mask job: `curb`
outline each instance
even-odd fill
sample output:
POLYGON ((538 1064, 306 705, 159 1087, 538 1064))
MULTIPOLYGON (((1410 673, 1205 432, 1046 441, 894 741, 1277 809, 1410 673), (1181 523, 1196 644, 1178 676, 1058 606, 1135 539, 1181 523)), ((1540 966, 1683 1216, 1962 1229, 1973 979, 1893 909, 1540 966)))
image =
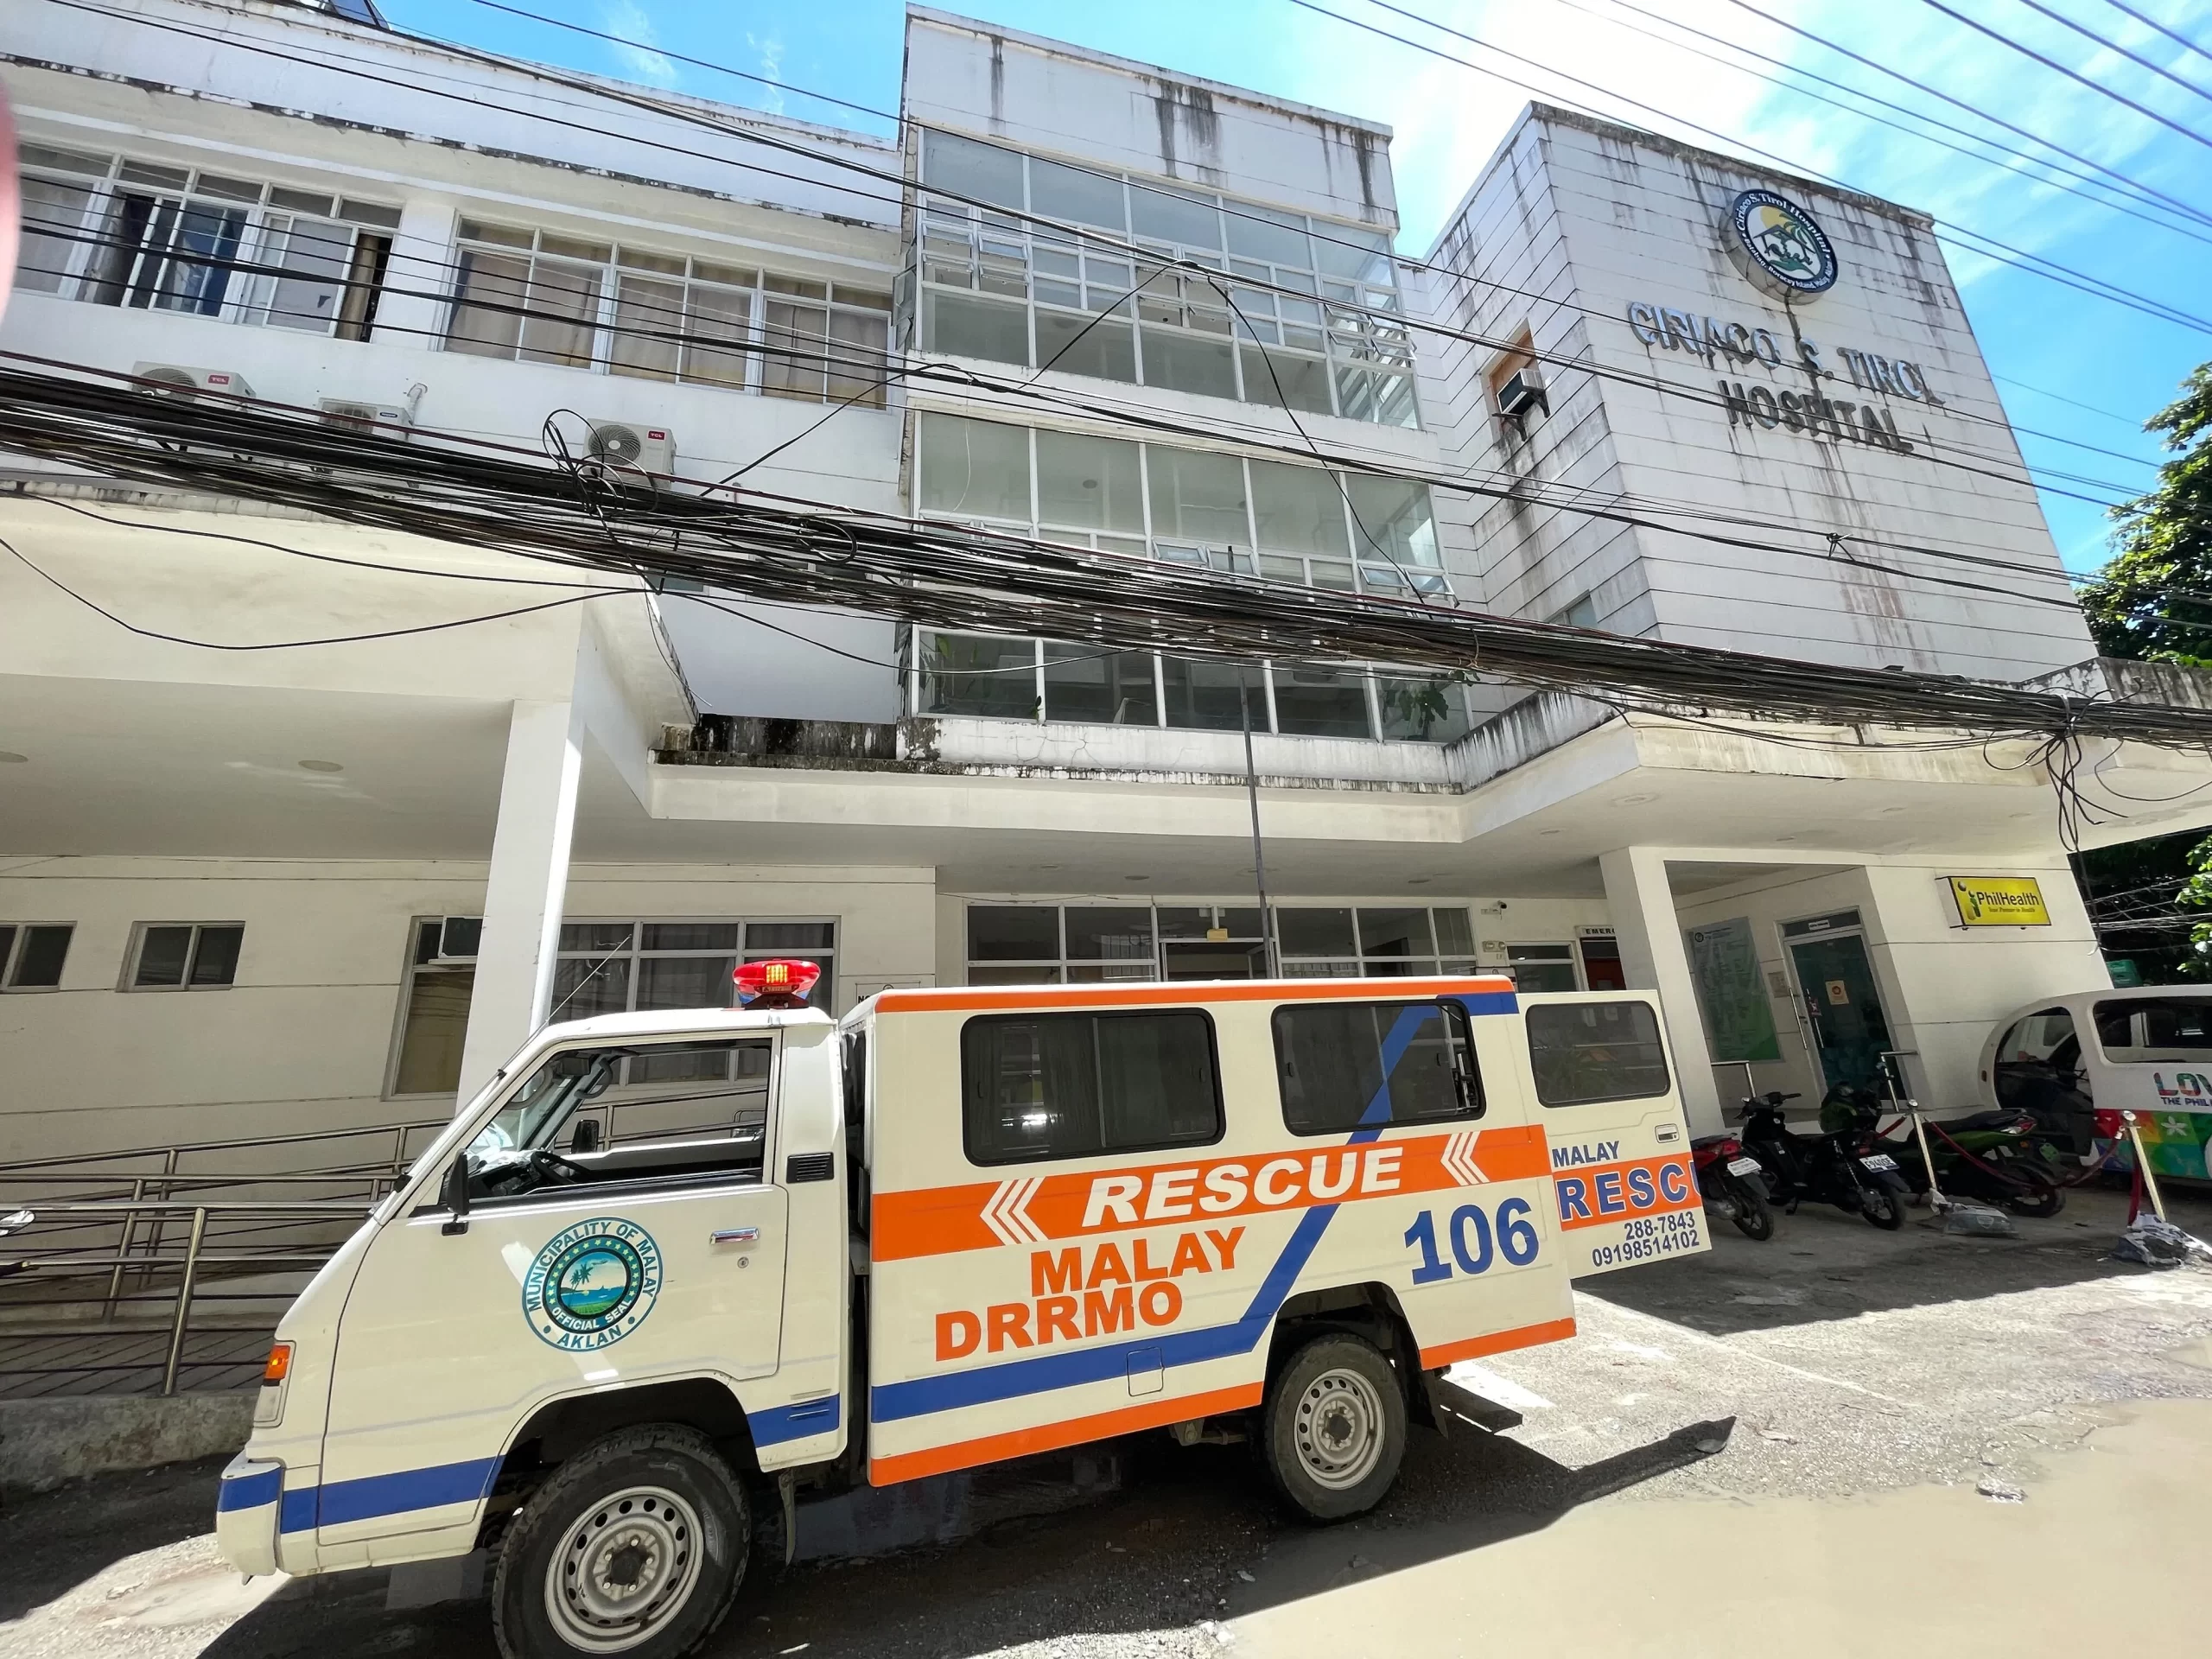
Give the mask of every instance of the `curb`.
POLYGON ((235 1391, 172 1396, 92 1395, 0 1401, 0 1490, 41 1491, 76 1478, 117 1471, 135 1471, 236 1451, 248 1438, 254 1401, 251 1392, 235 1391))

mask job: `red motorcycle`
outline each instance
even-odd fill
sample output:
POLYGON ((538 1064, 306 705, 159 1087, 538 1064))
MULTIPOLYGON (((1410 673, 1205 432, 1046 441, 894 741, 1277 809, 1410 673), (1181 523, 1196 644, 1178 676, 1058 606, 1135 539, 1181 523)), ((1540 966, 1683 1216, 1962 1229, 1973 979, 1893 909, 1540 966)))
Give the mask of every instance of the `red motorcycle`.
POLYGON ((1745 1236, 1762 1242, 1771 1238, 1774 1230, 1773 1215, 1761 1165, 1734 1135, 1721 1135, 1694 1140, 1692 1148, 1696 1178, 1706 1208, 1712 1213, 1727 1217, 1745 1236))

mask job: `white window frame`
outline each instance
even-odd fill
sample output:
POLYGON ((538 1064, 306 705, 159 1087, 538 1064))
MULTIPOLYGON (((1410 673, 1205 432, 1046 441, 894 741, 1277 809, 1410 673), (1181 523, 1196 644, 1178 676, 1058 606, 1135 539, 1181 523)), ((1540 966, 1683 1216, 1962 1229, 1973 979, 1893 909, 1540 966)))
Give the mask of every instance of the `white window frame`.
MULTIPOLYGON (((1160 973, 1160 910, 1257 910, 1251 899, 1176 900, 1099 897, 1043 902, 1022 897, 969 897, 963 903, 962 919, 964 982, 975 983, 974 972, 1034 969, 1054 976, 1039 983, 1069 983, 1072 968, 1124 966, 1126 962, 1069 956, 1066 912, 1071 909, 1128 909, 1146 911, 1153 948, 1147 978, 1160 973), (987 959, 970 957, 967 912, 976 908, 1046 910, 1054 913, 1059 949, 1052 958, 987 959)), ((1281 958, 1285 977, 1300 977, 1297 967, 1352 961, 1362 978, 1408 977, 1440 972, 1478 973, 1472 950, 1463 956, 1442 955, 1435 918, 1439 912, 1458 911, 1466 920, 1470 944, 1473 939, 1473 919, 1465 906, 1349 902, 1273 906, 1275 939, 1281 940, 1281 918, 1287 912, 1320 910, 1345 912, 1351 917, 1353 951, 1350 957, 1281 958), (1421 911, 1428 915, 1432 951, 1408 957, 1370 956, 1360 944, 1358 912, 1384 909, 1421 911), (1406 966, 1406 973, 1370 972, 1370 965, 1406 966)), ((1231 942, 1258 944, 1257 938, 1231 942)))
POLYGON ((201 920, 163 919, 134 922, 118 989, 129 994, 172 994, 181 992, 214 992, 235 989, 238 965, 234 961, 231 979, 219 983, 194 984, 192 978, 204 931, 210 929, 238 929, 239 935, 239 959, 243 961, 243 940, 247 924, 240 918, 201 920), (151 930, 180 927, 190 929, 180 983, 171 985, 149 985, 137 983, 146 938, 151 930))

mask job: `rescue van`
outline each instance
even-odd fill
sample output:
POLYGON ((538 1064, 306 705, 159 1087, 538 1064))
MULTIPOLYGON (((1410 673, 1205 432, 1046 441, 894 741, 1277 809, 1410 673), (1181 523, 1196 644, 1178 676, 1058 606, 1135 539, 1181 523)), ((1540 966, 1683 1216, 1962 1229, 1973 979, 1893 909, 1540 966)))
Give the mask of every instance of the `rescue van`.
POLYGON ((1454 1362, 1571 1337, 1574 1277, 1707 1247, 1680 1103, 1652 1002, 1633 993, 1519 996, 1505 978, 1131 983, 884 991, 837 1022, 805 1005, 813 965, 769 962, 738 969, 742 1008, 609 1016, 540 1030, 312 1281, 280 1324, 246 1448, 223 1473, 216 1522, 222 1555, 243 1573, 300 1574, 494 1551, 493 1620, 509 1659, 690 1652, 722 1620, 756 1546, 778 1535, 788 1554, 799 1494, 911 1480, 1149 1428, 1184 1441, 1251 1439, 1283 1500, 1315 1522, 1364 1513, 1392 1486, 1414 1423, 1482 1422, 1484 1406, 1443 1376, 1454 1362))

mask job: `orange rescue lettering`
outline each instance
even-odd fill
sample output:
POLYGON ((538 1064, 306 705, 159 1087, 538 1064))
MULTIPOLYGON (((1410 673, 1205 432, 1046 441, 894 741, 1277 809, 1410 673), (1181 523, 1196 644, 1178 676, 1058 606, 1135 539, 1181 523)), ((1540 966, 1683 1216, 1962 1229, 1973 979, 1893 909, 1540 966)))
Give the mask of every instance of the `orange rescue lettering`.
POLYGON ((1033 1252, 1030 1257, 1031 1300, 939 1313, 935 1320, 935 1353, 939 1362, 961 1358, 982 1350, 992 1353, 1089 1338, 1174 1323, 1183 1310, 1183 1295, 1175 1281, 1185 1274, 1232 1270, 1244 1227, 1179 1233, 1170 1249, 1165 1242, 1140 1236, 1126 1250, 1118 1241, 1033 1252))

